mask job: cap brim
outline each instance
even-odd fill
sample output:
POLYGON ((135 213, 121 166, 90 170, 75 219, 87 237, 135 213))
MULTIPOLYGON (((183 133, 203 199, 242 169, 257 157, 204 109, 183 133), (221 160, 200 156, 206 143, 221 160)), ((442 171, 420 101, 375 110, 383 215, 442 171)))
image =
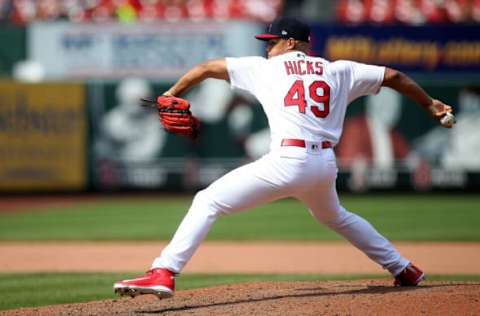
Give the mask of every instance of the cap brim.
POLYGON ((267 40, 281 38, 281 36, 272 34, 265 33, 263 34, 259 34, 255 36, 256 39, 264 41, 269 41, 267 40))

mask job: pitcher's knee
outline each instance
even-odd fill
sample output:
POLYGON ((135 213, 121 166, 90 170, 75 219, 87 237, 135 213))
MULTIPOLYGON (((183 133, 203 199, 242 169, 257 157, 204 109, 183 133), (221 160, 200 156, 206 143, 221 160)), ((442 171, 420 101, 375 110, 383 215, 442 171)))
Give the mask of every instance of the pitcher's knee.
POLYGON ((192 205, 192 209, 196 209, 208 212, 209 215, 217 217, 218 216, 224 212, 223 208, 210 197, 206 190, 202 190, 198 192, 197 192, 193 200, 192 205))
POLYGON ((357 215, 346 210, 341 211, 336 218, 327 223, 328 226, 334 229, 338 229, 346 227, 356 222, 360 219, 357 215))
POLYGON ((324 216, 321 220, 321 222, 331 228, 336 228, 344 226, 348 224, 353 215, 354 214, 346 210, 342 207, 340 207, 336 209, 325 213, 329 215, 328 216, 324 216))

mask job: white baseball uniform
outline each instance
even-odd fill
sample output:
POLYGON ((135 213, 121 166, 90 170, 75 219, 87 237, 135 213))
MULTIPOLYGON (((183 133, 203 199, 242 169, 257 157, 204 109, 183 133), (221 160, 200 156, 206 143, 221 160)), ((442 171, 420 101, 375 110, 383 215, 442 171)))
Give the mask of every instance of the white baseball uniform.
POLYGON ((287 197, 293 197, 303 202, 317 220, 331 228, 344 237, 373 260, 396 276, 410 263, 397 250, 364 219, 346 210, 340 205, 335 186, 337 168, 333 147, 340 138, 347 105, 359 96, 378 93, 386 68, 347 61, 329 62, 321 58, 313 57, 294 51, 268 59, 258 57, 226 58, 231 87, 249 91, 260 101, 267 116, 271 132, 270 152, 258 160, 231 171, 203 190, 197 193, 189 210, 170 243, 154 261, 152 267, 164 267, 178 274, 192 256, 218 216, 252 208, 264 203, 287 197))

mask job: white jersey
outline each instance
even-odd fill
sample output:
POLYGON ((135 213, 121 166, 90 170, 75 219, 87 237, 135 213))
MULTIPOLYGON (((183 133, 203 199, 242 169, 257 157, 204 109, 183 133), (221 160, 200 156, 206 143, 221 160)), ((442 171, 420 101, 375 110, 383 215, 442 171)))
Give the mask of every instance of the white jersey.
POLYGON ((232 87, 248 91, 260 101, 267 116, 271 131, 272 148, 278 146, 283 138, 302 139, 310 141, 329 141, 334 144, 338 142, 342 132, 342 128, 347 106, 351 102, 360 96, 378 93, 384 78, 385 67, 369 65, 344 60, 333 62, 317 57, 308 56, 301 52, 296 51, 284 54, 268 59, 261 57, 226 58, 227 67, 232 87))
MULTIPOLYGON (((377 92, 383 80, 385 68, 344 61, 329 63, 325 59, 309 57, 297 51, 269 59, 259 57, 227 58, 227 66, 232 86, 251 92, 262 104, 270 124, 272 135, 272 151, 256 160, 229 172, 216 180, 205 189, 197 193, 187 214, 177 230, 172 240, 152 264, 152 268, 163 268, 176 273, 180 273, 207 234, 214 222, 219 216, 243 211, 275 200, 292 197, 301 201, 317 221, 326 225, 351 242, 373 260, 397 277, 409 264, 388 240, 383 237, 366 221, 357 215, 346 210, 339 202, 335 185, 338 171, 334 152, 330 146, 315 146, 307 142, 329 141, 336 144, 340 136, 347 104, 359 96, 377 92), (281 147, 281 139, 301 139, 305 142, 292 142, 281 147)), ((130 294, 128 286, 118 282, 115 288, 130 294)), ((166 294, 171 296, 174 287, 154 286, 162 291, 166 289, 166 294)), ((146 289, 144 293, 152 293, 152 286, 146 289)), ((142 291, 142 286, 135 286, 135 291, 142 291)))

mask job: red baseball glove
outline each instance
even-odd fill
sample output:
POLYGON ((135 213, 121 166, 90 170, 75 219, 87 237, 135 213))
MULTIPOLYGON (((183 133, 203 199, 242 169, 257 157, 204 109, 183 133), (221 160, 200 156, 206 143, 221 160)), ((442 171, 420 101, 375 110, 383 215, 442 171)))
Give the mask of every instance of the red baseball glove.
POLYGON ((181 98, 170 96, 158 96, 156 102, 142 99, 142 105, 147 106, 156 107, 159 113, 159 119, 164 128, 169 132, 194 139, 198 136, 200 124, 198 119, 191 114, 189 101, 181 98))

